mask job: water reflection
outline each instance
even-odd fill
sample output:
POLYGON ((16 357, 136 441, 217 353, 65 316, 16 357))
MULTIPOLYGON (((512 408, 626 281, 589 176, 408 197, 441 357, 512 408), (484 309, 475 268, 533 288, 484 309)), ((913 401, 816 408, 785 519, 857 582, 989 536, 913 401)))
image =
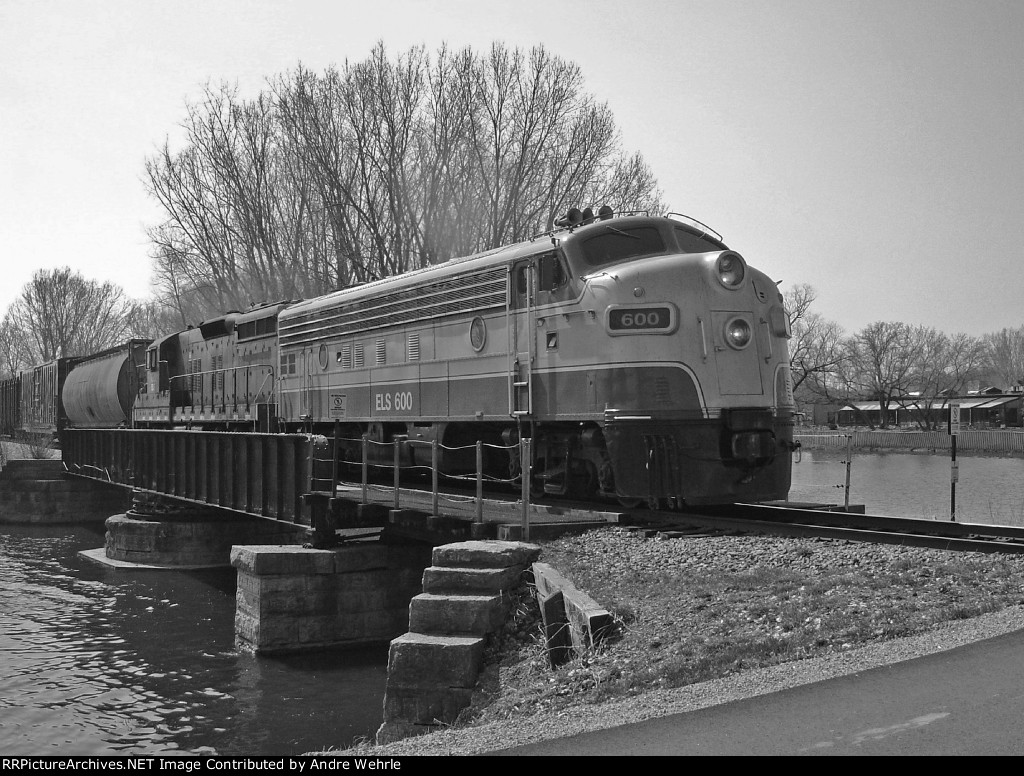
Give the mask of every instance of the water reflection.
POLYGON ((371 735, 380 722, 386 675, 386 647, 280 658, 257 657, 234 650, 234 569, 201 572, 131 571, 103 567, 76 554, 103 544, 102 528, 3 526, 0 530, 0 750, 7 754, 289 754, 348 745, 354 738, 371 735))
MULTIPOLYGON (((871 452, 854 450, 850 460, 850 504, 865 504, 867 514, 945 520, 949 520, 951 511, 951 461, 949 455, 901 452, 871 452)), ((966 453, 957 453, 959 474, 955 492, 957 521, 1019 526, 1024 525, 1024 458, 966 453)), ((803 450, 801 463, 794 463, 790 500, 844 504, 845 450, 803 450)))

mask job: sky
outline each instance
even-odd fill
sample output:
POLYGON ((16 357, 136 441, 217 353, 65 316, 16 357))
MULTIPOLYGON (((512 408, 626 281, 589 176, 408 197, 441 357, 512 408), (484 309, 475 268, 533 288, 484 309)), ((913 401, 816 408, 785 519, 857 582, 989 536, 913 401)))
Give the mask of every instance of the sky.
POLYGON ((538 0, 289 0, 0 0, 0 316, 37 270, 69 266, 91 280, 115 282, 134 298, 149 296, 153 274, 146 230, 162 218, 145 187, 145 162, 165 141, 180 138, 186 102, 199 99, 205 83, 236 83, 245 97, 259 94, 268 79, 302 65, 315 71, 362 61, 378 41, 394 56, 414 46, 486 49, 496 40, 525 50, 537 45, 581 68, 587 92, 609 106, 619 127, 624 151, 640 153, 652 169, 669 209, 698 219, 722 234, 727 244, 787 289, 806 282, 817 292, 812 309, 852 333, 875 321, 898 321, 977 336, 1024 323, 1024 2, 1017 0, 538 0))

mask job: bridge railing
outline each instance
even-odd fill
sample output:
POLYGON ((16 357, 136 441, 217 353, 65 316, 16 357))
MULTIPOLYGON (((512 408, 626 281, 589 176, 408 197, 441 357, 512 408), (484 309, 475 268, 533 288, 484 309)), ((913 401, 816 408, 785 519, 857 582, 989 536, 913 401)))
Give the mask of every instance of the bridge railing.
POLYGON ((450 510, 461 512, 466 504, 474 504, 474 522, 483 523, 484 484, 520 485, 521 495, 521 516, 524 539, 529 537, 531 464, 530 439, 524 438, 510 445, 500 445, 476 441, 472 444, 451 446, 442 444, 437 440, 416 440, 400 434, 386 441, 373 440, 367 434, 357 438, 339 436, 336 432, 331 445, 324 444, 321 449, 333 451, 333 459, 314 456, 314 490, 322 495, 337 494, 339 487, 359 487, 361 504, 379 503, 379 498, 371 499, 369 495, 372 480, 392 479, 389 490, 393 509, 401 509, 401 478, 404 474, 419 473, 430 477, 431 514, 438 516, 450 510), (471 451, 475 460, 474 472, 459 474, 442 471, 441 455, 467 453, 471 451), (499 477, 489 474, 485 465, 485 453, 490 454, 495 451, 508 457, 509 477, 499 477), (476 496, 472 497, 443 492, 440 487, 441 479, 451 483, 475 483, 476 496), (359 461, 342 460, 341 451, 342 447, 359 450, 359 461), (429 462, 419 455, 415 451, 427 451, 429 462), (358 471, 358 480, 350 477, 358 471), (446 502, 446 509, 441 508, 441 501, 446 502), (523 461, 527 470, 523 477, 523 461))
POLYGON ((63 459, 70 473, 184 500, 286 521, 308 523, 300 496, 312 489, 312 438, 299 434, 271 434, 135 429, 67 429, 62 439, 63 459))

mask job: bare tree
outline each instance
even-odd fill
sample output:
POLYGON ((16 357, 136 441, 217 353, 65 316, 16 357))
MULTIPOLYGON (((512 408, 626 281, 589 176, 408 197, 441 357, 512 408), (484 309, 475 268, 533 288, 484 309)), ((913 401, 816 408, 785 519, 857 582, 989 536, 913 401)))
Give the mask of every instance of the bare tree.
POLYGON ((969 382, 976 378, 985 364, 986 351, 981 340, 962 333, 950 336, 931 328, 918 327, 911 332, 917 362, 915 381, 915 396, 903 400, 904 405, 913 408, 915 420, 922 429, 929 430, 938 428, 946 415, 946 407, 951 396, 960 395, 966 391, 969 382))
POLYGON ((130 337, 137 305, 126 297, 122 289, 111 283, 99 283, 86 279, 67 267, 54 270, 38 270, 9 309, 5 322, 11 338, 17 339, 24 350, 23 365, 44 363, 65 356, 91 354, 120 343, 130 337))
POLYGON ((808 283, 794 286, 784 294, 784 305, 789 317, 792 334, 789 346, 791 368, 793 376, 794 390, 798 390, 812 375, 819 376, 818 384, 826 385, 825 376, 835 374, 847 356, 843 328, 809 309, 817 297, 814 290, 808 283))
POLYGON ((538 47, 527 53, 495 45, 486 56, 441 48, 433 62, 422 46, 390 59, 380 43, 366 61, 329 69, 321 76, 302 68, 270 80, 270 89, 247 103, 230 87, 208 88, 201 102, 188 105, 186 146, 176 153, 167 145, 146 164, 150 190, 168 216, 151 230, 162 299, 177 308, 183 322, 263 300, 304 297, 524 239, 546 229, 566 207, 599 202, 620 209, 653 209, 661 205, 653 176, 639 155, 625 156, 610 111, 584 92, 580 70, 538 47))
POLYGON ((1024 326, 1013 329, 1005 328, 997 332, 982 337, 987 351, 987 366, 991 373, 1001 381, 1003 389, 1024 384, 1024 326))
POLYGON ((7 378, 13 376, 30 364, 30 357, 25 338, 16 329, 9 312, 0 323, 0 378, 7 378))
POLYGON ((911 393, 916 375, 917 357, 912 329, 908 324, 897 322, 874 322, 854 335, 847 342, 848 356, 842 372, 842 378, 850 393, 877 400, 880 405, 880 426, 886 428, 889 424, 889 409, 894 400, 911 393))

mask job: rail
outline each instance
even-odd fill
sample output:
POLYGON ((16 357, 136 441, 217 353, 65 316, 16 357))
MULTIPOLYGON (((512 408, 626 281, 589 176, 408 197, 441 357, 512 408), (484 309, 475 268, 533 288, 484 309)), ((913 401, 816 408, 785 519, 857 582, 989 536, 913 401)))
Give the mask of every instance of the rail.
POLYGON ((857 513, 796 508, 773 504, 734 504, 711 507, 701 507, 682 513, 649 513, 636 519, 637 525, 647 530, 657 530, 670 536, 676 531, 683 533, 695 529, 780 535, 784 536, 830 538, 861 542, 928 547, 950 550, 992 553, 1024 553, 1024 527, 948 522, 911 518, 866 515, 857 513))

